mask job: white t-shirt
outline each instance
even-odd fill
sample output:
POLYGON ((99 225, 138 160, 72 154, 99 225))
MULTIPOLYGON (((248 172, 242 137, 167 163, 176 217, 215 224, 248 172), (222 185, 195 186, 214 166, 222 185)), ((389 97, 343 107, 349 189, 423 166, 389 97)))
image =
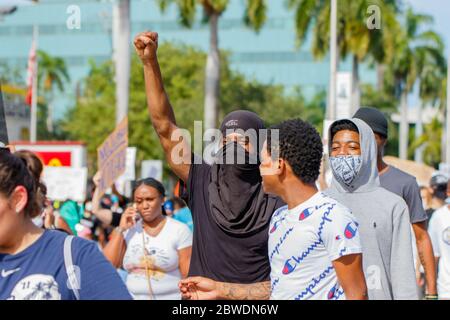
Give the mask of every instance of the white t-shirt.
POLYGON ((271 299, 280 300, 305 300, 309 299, 320 300, 326 299, 335 300, 345 299, 345 295, 338 281, 332 262, 342 256, 362 252, 358 229, 358 224, 348 208, 319 192, 307 201, 290 210, 285 206, 277 210, 272 217, 269 230, 269 257, 271 264, 271 299))
POLYGON ((428 230, 432 243, 434 251, 434 256, 439 257, 437 287, 439 298, 450 299, 450 211, 447 205, 434 212, 430 221, 428 230))
POLYGON ((149 270, 150 275, 151 287, 154 299, 163 300, 177 300, 181 299, 181 295, 179 291, 178 284, 181 278, 181 274, 179 268, 179 263, 178 250, 192 246, 192 233, 186 225, 171 218, 167 217, 164 227, 156 237, 153 237, 144 232, 144 240, 143 239, 143 233, 142 222, 139 222, 125 233, 125 238, 127 245, 127 249, 124 257, 123 266, 128 273, 126 282, 128 289, 135 299, 140 300, 150 300, 148 280, 146 273, 143 243, 145 240, 145 247, 152 266, 149 270))

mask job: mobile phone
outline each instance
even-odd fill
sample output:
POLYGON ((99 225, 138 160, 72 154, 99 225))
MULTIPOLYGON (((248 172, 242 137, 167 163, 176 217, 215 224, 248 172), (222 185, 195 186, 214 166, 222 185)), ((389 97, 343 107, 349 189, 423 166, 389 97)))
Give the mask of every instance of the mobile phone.
POLYGON ((137 204, 135 203, 133 203, 133 207, 135 210, 137 214, 134 217, 135 222, 137 222, 142 219, 142 217, 140 213, 137 208, 137 204))

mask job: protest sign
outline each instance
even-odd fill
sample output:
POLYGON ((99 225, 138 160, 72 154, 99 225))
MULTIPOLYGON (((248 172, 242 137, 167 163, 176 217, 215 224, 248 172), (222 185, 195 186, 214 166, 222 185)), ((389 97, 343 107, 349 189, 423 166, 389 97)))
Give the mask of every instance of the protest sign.
POLYGON ((47 197, 51 200, 56 201, 75 200, 73 201, 84 202, 86 195, 87 173, 87 168, 55 167, 45 166, 42 179, 47 188, 47 197))
POLYGON ((128 119, 126 116, 116 128, 97 150, 98 160, 98 168, 101 173, 101 178, 98 186, 101 196, 113 184, 115 180, 125 172, 126 168, 126 159, 128 143, 128 119))

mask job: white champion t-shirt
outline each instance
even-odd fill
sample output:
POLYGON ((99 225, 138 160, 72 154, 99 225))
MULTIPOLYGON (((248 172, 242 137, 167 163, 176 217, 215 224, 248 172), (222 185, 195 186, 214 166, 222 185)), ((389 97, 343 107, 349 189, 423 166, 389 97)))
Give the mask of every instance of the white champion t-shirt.
POLYGON ((434 212, 430 220, 429 225, 428 232, 430 236, 435 256, 439 257, 437 285, 438 293, 439 298, 450 299, 450 211, 447 205, 434 212))
POLYGON ((322 193, 318 192, 307 201, 290 210, 285 206, 277 210, 272 217, 269 230, 269 257, 271 265, 271 299, 280 300, 305 300, 309 299, 320 300, 328 299, 333 300, 345 299, 345 295, 338 281, 332 262, 345 255, 362 253, 357 223, 354 217, 347 208, 322 193))
POLYGON ((181 278, 181 274, 179 268, 179 263, 178 250, 192 246, 192 234, 188 227, 184 224, 171 218, 167 217, 164 227, 156 237, 153 237, 144 232, 144 240, 143 235, 142 222, 139 222, 125 233, 125 238, 127 245, 127 249, 124 257, 123 266, 128 273, 126 282, 128 289, 135 300, 150 300, 148 279, 146 274, 145 259, 143 248, 143 241, 152 267, 149 271, 153 298, 159 300, 177 300, 181 299, 181 295, 179 291, 178 284, 181 278))

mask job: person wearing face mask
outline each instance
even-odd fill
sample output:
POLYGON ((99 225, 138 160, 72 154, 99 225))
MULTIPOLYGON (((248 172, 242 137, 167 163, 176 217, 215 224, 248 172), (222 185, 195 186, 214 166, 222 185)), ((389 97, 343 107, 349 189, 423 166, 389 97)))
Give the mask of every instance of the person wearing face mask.
POLYGON ((268 282, 270 277, 270 266, 267 245, 269 224, 273 212, 284 204, 280 198, 264 193, 258 166, 258 152, 261 147, 257 143, 260 130, 265 128, 263 122, 255 113, 242 110, 232 112, 225 117, 220 128, 223 136, 220 147, 211 165, 193 156, 187 141, 174 138, 180 132, 176 122, 174 112, 164 88, 157 57, 158 34, 154 32, 142 32, 135 37, 134 43, 136 51, 143 64, 148 108, 152 124, 157 133, 169 164, 174 173, 186 184, 189 195, 188 203, 192 213, 194 227, 192 255, 189 276, 204 276, 219 281, 242 283, 268 282), (231 163, 225 159, 243 158, 242 164, 231 163), (247 137, 236 131, 253 130, 253 134, 247 137), (184 151, 180 157, 180 149, 184 151))
POLYGON ((126 280, 127 287, 135 300, 179 300, 181 296, 178 289, 178 281, 187 276, 191 254, 192 240, 192 235, 188 227, 182 223, 162 214, 165 192, 164 186, 152 177, 137 181, 133 189, 134 205, 128 207, 122 216, 119 227, 114 230, 112 237, 104 249, 104 253, 108 260, 117 268, 123 267, 128 273, 126 280))
POLYGON ((411 230, 407 205, 403 199, 381 187, 378 175, 377 164, 377 150, 375 138, 371 129, 364 121, 357 119, 335 121, 331 126, 329 132, 329 153, 333 178, 330 188, 324 192, 349 208, 358 221, 363 254, 363 266, 368 290, 369 300, 418 299, 415 277, 411 239, 411 230))
MULTIPOLYGON (((436 276, 432 244, 427 229, 427 215, 423 207, 418 184, 415 177, 395 167, 386 164, 383 159, 384 151, 388 137, 388 121, 386 116, 381 112, 375 108, 363 107, 356 112, 353 117, 364 121, 372 130, 375 136, 377 147, 377 166, 379 174, 380 186, 403 198, 407 204, 412 228, 412 236, 414 259, 419 261, 418 265, 422 265, 425 272, 426 292, 425 299, 436 299, 436 276)), ((419 276, 416 282, 420 285, 421 281, 419 276)), ((417 271, 421 270, 418 267, 417 271)))
POLYGON ((430 221, 429 228, 428 230, 432 241, 436 263, 438 267, 437 287, 438 291, 438 295, 440 299, 450 299, 450 180, 448 180, 447 185, 446 194, 447 196, 445 205, 439 209, 435 211, 430 221))
POLYGON ((347 208, 318 191, 315 182, 318 176, 323 152, 323 145, 317 130, 310 124, 299 119, 285 121, 271 128, 279 131, 279 141, 274 141, 269 135, 262 149, 260 171, 266 191, 280 196, 287 204, 276 211, 272 216, 268 243, 271 268, 271 281, 264 290, 258 290, 258 283, 250 284, 224 283, 201 277, 191 277, 180 282, 180 289, 185 299, 193 300, 214 299, 239 300, 247 299, 300 300, 326 300, 367 299, 366 285, 362 268, 361 246, 357 227, 358 223, 347 208))

